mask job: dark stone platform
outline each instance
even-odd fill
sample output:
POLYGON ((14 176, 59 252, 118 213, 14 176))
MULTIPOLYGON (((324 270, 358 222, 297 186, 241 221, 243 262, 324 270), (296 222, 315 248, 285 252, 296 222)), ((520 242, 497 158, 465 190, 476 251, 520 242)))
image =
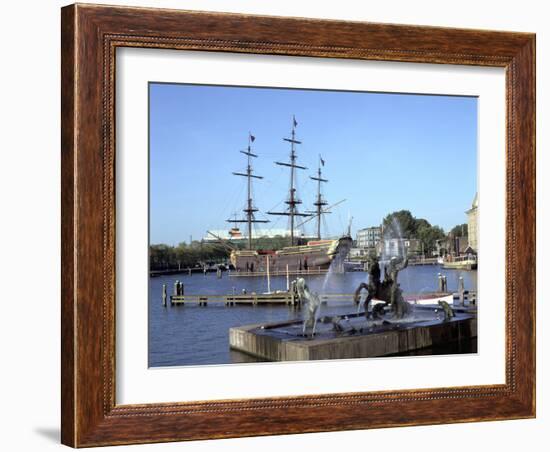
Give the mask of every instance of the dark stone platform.
POLYGON ((410 351, 449 343, 477 337, 477 317, 474 312, 457 312, 455 317, 447 321, 429 317, 416 319, 409 321, 383 321, 366 323, 363 317, 354 316, 344 321, 345 331, 338 333, 332 329, 332 324, 318 323, 318 333, 312 338, 302 336, 302 321, 297 321, 236 327, 229 329, 230 348, 270 361, 300 361, 334 359, 364 358, 403 354, 410 351))

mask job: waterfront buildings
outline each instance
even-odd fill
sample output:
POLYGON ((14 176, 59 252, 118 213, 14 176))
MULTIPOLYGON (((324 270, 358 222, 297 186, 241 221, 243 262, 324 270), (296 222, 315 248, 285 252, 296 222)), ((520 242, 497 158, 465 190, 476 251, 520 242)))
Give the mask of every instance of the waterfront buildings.
POLYGON ((476 193, 472 203, 471 208, 466 211, 468 218, 468 237, 469 245, 472 250, 477 253, 478 249, 477 233, 478 211, 478 194, 476 193))
POLYGON ((436 250, 438 255, 453 258, 476 255, 478 251, 477 231, 478 211, 478 196, 477 192, 472 202, 471 208, 466 211, 467 219, 467 235, 464 235, 464 227, 461 236, 456 236, 450 233, 444 238, 436 241, 436 250))
POLYGON ((436 254, 439 256, 460 256, 472 253, 472 249, 469 244, 469 240, 467 236, 455 236, 448 234, 445 238, 437 240, 436 243, 436 254))
POLYGON ((349 255, 348 257, 352 259, 362 260, 366 260, 374 254, 378 255, 378 248, 381 238, 381 227, 377 226, 372 226, 357 230, 354 247, 350 249, 349 255))
POLYGON ((419 239, 411 238, 382 238, 382 228, 378 226, 373 226, 358 230, 356 237, 356 246, 350 252, 350 257, 355 258, 367 257, 373 254, 388 258, 401 256, 405 253, 409 256, 417 255, 422 253, 422 245, 419 239))
POLYGON ((369 257, 369 250, 364 248, 354 247, 350 249, 348 256, 351 259, 363 260, 367 260, 369 257))
POLYGON ((358 230, 356 236, 356 247, 364 249, 375 248, 380 241, 381 237, 381 227, 377 226, 373 226, 358 230))
POLYGON ((417 255, 422 253, 422 246, 420 240, 411 238, 388 238, 390 239, 385 239, 379 242, 378 250, 378 254, 387 258, 402 256, 406 255, 409 256, 417 255))

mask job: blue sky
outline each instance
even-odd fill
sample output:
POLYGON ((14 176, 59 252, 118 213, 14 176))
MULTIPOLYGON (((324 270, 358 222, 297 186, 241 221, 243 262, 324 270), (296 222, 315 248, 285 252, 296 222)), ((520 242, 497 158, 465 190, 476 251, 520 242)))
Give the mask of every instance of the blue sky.
MULTIPOLYGON (((302 210, 312 210, 316 187, 310 177, 317 169, 319 154, 325 160, 324 175, 330 182, 324 186, 324 194, 330 205, 346 198, 325 220, 323 235, 339 235, 346 229, 349 216, 353 216, 352 233, 361 228, 379 224, 385 215, 395 210, 405 209, 447 230, 457 224, 466 222, 465 212, 469 207, 477 189, 477 98, 468 97, 438 96, 402 94, 165 84, 150 83, 150 242, 173 244, 202 238, 208 229, 223 229, 230 226, 225 220, 244 208, 246 179, 232 175, 232 171, 245 171, 245 156, 238 151, 246 148, 249 130, 256 138, 252 148, 259 157, 253 161, 255 173, 264 176, 263 180, 254 181, 254 201, 260 210, 257 217, 271 219, 270 228, 287 228, 287 217, 266 216, 263 212, 283 209, 289 182, 288 169, 275 165, 274 160, 287 161, 290 148, 281 138, 289 136, 294 114, 298 123, 297 136, 304 144, 297 146, 298 162, 309 169, 298 173, 298 191, 303 203, 302 210)), ((315 220, 305 226, 307 232, 313 232, 315 220)))

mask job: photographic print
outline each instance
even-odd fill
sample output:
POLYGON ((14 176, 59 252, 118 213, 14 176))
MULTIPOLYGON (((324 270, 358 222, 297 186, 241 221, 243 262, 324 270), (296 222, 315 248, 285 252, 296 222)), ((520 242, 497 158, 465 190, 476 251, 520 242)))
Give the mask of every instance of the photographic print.
POLYGON ((149 367, 369 358, 477 353, 478 200, 477 186, 478 125, 477 97, 283 88, 153 83, 149 83, 149 367))

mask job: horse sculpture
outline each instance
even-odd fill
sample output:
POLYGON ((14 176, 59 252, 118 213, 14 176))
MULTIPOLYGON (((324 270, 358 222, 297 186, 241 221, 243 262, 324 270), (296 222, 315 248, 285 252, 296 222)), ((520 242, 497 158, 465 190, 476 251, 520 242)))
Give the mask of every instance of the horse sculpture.
POLYGON ((311 334, 312 338, 315 334, 315 330, 317 321, 317 314, 320 304, 320 300, 318 294, 310 291, 304 278, 297 278, 295 286, 300 303, 307 303, 306 310, 306 314, 307 316, 303 324, 303 335, 306 336, 306 329, 310 324, 312 327, 311 334))
POLYGON ((403 299, 402 292, 397 281, 398 273, 407 266, 409 260, 393 257, 389 264, 389 271, 385 267, 384 276, 384 280, 380 282, 380 268, 377 260, 372 263, 369 270, 369 282, 360 284, 354 294, 354 301, 359 304, 362 290, 367 290, 368 294, 364 304, 366 318, 379 318, 383 312, 385 306, 389 305, 393 312, 395 318, 401 319, 410 311, 410 307, 407 302, 403 299), (377 305, 373 308, 372 313, 369 313, 369 304, 373 298, 385 301, 384 305, 377 305))

